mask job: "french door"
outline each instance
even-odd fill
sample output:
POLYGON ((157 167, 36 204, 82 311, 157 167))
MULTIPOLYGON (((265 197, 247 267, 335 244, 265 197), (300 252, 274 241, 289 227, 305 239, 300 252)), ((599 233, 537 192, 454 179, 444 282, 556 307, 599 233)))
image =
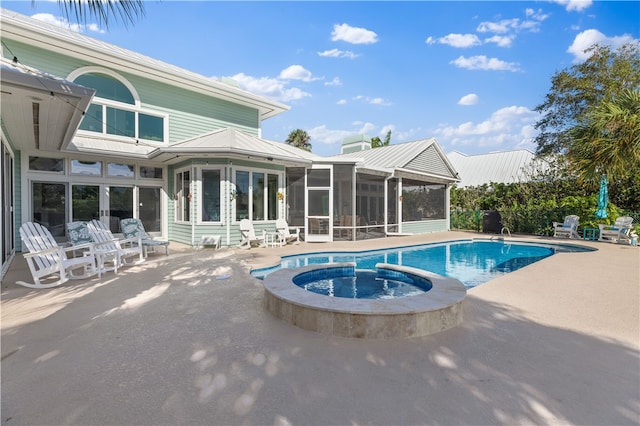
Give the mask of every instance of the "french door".
POLYGON ((116 233, 120 232, 120 221, 121 219, 134 217, 134 186, 128 186, 103 185, 81 184, 72 184, 71 193, 71 199, 72 221, 88 221, 94 219, 98 219, 107 225, 112 232, 116 233))
POLYGON ((305 204, 306 208, 305 241, 310 242, 326 242, 331 241, 333 233, 332 213, 333 209, 333 200, 331 186, 332 182, 331 175, 331 169, 326 168, 324 169, 311 169, 307 170, 306 179, 307 195, 305 204))

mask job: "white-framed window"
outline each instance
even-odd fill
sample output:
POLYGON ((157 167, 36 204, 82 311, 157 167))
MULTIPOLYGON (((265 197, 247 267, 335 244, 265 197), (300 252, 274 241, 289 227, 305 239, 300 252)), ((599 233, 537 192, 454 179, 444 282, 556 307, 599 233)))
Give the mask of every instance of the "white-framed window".
POLYGON ((221 222, 224 215, 224 199, 222 198, 224 181, 224 172, 223 168, 205 167, 200 170, 200 189, 199 194, 201 194, 199 200, 199 219, 201 223, 221 222))
POLYGON ((132 164, 119 163, 107 162, 107 176, 112 177, 131 178, 135 178, 135 166, 132 164))
POLYGON ((35 156, 29 156, 29 170, 39 172, 48 172, 60 174, 65 174, 65 158, 58 158, 35 156))
POLYGON ((234 172, 234 197, 233 201, 234 217, 236 221, 247 219, 254 221, 276 220, 279 214, 278 207, 278 195, 280 191, 282 178, 280 174, 265 170, 250 170, 236 169, 234 172))
POLYGON ((147 110, 141 107, 139 98, 133 86, 121 76, 109 70, 104 70, 94 67, 88 67, 72 73, 71 80, 78 84, 95 89, 96 93, 79 127, 79 131, 84 131, 118 137, 164 143, 167 137, 167 115, 155 111, 147 110))
POLYGON ((191 201, 192 197, 191 186, 191 172, 188 168, 183 170, 180 170, 175 173, 174 191, 175 211, 175 222, 191 222, 191 201))

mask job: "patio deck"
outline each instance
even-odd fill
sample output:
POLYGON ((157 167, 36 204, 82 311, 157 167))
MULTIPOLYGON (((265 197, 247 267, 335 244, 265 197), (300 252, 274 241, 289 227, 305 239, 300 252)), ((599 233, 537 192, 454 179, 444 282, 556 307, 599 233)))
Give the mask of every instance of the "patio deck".
POLYGON ((465 321, 456 328, 426 337, 383 341, 336 338, 302 330, 279 321, 262 307, 262 283, 248 275, 249 268, 273 264, 280 254, 309 251, 363 249, 483 236, 480 233, 445 232, 436 234, 328 244, 310 244, 264 249, 193 250, 172 244, 170 256, 152 255, 147 262, 93 279, 69 282, 51 290, 32 290, 14 285, 15 279, 31 277, 20 255, 3 279, 1 296, 2 368, 1 408, 3 425, 112 424, 308 425, 509 424, 640 424, 640 248, 592 241, 570 241, 599 249, 589 253, 562 253, 469 290, 465 305, 465 321))

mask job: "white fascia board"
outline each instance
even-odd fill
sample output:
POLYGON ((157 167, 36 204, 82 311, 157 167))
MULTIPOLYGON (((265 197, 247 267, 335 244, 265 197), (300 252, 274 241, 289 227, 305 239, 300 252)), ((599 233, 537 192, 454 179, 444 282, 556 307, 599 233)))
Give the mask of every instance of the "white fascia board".
POLYGON ((266 160, 270 158, 274 161, 280 161, 294 164, 309 165, 313 163, 309 160, 295 157, 291 157, 274 154, 225 147, 221 148, 202 147, 192 148, 180 148, 164 147, 150 154, 150 158, 162 154, 174 154, 182 156, 194 156, 212 154, 222 155, 242 159, 253 158, 266 160))
POLYGON ((423 172, 407 169, 399 168, 395 168, 393 173, 394 177, 406 177, 410 178, 413 176, 428 178, 436 181, 440 183, 453 183, 460 182, 460 178, 453 178, 446 176, 423 172))

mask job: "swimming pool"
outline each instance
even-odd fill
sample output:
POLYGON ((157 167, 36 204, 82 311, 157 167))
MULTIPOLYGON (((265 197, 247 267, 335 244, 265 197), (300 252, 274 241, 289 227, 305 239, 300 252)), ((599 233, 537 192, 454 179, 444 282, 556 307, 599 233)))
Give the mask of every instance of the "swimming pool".
POLYGON ((491 240, 476 239, 472 240, 458 240, 446 242, 401 247, 379 250, 355 252, 336 252, 314 253, 282 257, 281 264, 274 267, 253 270, 251 274, 255 277, 262 279, 270 273, 282 268, 296 268, 309 265, 349 262, 354 262, 357 269, 374 270, 377 263, 401 265, 429 271, 436 274, 460 280, 468 289, 546 258, 560 252, 581 252, 595 250, 587 247, 565 244, 553 244, 518 242, 508 242, 501 240, 491 240))

